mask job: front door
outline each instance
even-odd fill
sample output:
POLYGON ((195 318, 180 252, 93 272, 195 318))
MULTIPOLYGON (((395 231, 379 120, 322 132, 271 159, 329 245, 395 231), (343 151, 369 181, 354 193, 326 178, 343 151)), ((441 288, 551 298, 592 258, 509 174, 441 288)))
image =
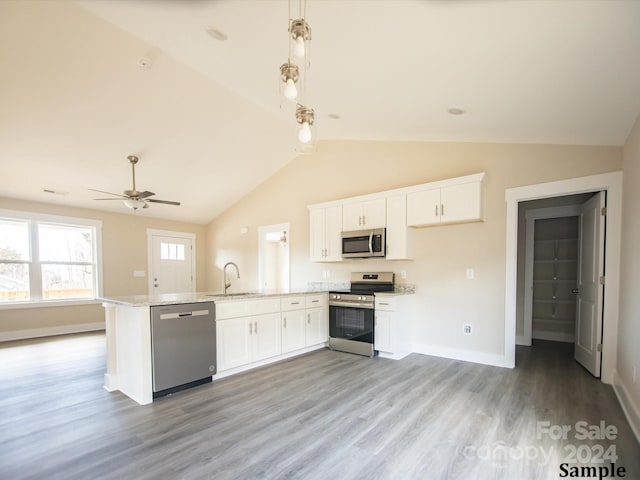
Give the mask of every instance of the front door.
POLYGON ((578 261, 577 302, 575 348, 574 355, 576 360, 596 377, 600 377, 601 363, 603 288, 604 250, 604 236, 605 230, 602 212, 605 205, 605 192, 599 192, 581 206, 579 218, 580 225, 578 261))
POLYGON ((150 234, 149 240, 151 253, 149 290, 151 294, 179 293, 194 292, 194 286, 193 239, 189 236, 182 236, 178 233, 174 235, 169 233, 165 235, 150 234))

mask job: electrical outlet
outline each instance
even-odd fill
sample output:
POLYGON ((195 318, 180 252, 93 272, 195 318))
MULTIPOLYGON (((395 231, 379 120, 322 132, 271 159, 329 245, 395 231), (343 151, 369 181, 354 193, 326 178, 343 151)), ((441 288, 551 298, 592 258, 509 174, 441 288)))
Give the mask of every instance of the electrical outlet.
POLYGON ((473 268, 468 268, 466 271, 466 279, 474 279, 474 277, 475 273, 473 268))
POLYGON ((407 274, 406 270, 402 270, 401 273, 401 277, 402 279, 406 279, 407 278, 407 274))
POLYGON ((146 272, 141 270, 134 270, 133 273, 133 277, 144 277, 146 276, 146 272))
POLYGON ((471 335, 472 333, 472 325, 470 324, 464 324, 463 327, 463 333, 466 335, 471 335))

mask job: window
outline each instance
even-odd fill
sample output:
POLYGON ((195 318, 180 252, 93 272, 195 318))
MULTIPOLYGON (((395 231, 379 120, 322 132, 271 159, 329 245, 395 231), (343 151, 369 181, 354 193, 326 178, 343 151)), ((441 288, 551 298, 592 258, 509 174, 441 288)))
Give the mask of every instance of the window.
POLYGON ((99 295, 100 222, 90 220, 44 216, 33 216, 19 212, 8 212, 0 211, 0 304, 12 304, 92 299, 99 295))
POLYGON ((160 245, 160 256, 161 260, 178 260, 185 261, 185 245, 181 244, 161 242, 160 245))

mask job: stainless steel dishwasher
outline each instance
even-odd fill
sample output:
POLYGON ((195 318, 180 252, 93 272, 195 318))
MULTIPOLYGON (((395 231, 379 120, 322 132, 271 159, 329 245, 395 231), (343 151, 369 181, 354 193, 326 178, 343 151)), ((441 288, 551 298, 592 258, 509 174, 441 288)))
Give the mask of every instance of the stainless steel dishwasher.
POLYGON ((184 389, 212 381, 211 376, 216 373, 216 340, 215 307, 213 302, 155 306, 151 307, 152 368, 153 392, 154 398, 169 394, 184 389))

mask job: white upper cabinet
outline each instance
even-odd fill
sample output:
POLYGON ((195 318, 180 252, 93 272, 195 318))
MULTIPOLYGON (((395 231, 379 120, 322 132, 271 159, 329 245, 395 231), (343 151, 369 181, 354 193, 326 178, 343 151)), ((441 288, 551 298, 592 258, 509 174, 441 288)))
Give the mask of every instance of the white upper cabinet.
POLYGON ((407 225, 412 226, 425 226, 438 224, 468 222, 483 220, 483 189, 482 176, 476 180, 463 183, 455 183, 451 185, 443 185, 439 188, 429 188, 413 191, 407 194, 407 225))
POLYGON ((403 193, 398 195, 393 195, 386 198, 386 241, 387 247, 386 258, 390 260, 410 259, 409 250, 408 231, 406 214, 407 208, 407 195, 403 193))
POLYGON ((342 260, 341 243, 341 232, 352 231, 386 228, 386 239, 387 245, 386 258, 390 260, 409 259, 411 235, 409 227, 417 227, 479 221, 483 221, 484 193, 484 172, 471 175, 390 190, 382 192, 309 206, 310 214, 310 257, 312 262, 333 262, 342 260))
POLYGON ((333 262, 342 260, 341 243, 342 219, 342 206, 332 206, 324 208, 314 208, 310 210, 310 257, 312 262, 333 262))
POLYGON ((384 197, 355 203, 344 203, 343 208, 342 231, 353 231, 374 228, 384 228, 386 221, 386 202, 384 197))

